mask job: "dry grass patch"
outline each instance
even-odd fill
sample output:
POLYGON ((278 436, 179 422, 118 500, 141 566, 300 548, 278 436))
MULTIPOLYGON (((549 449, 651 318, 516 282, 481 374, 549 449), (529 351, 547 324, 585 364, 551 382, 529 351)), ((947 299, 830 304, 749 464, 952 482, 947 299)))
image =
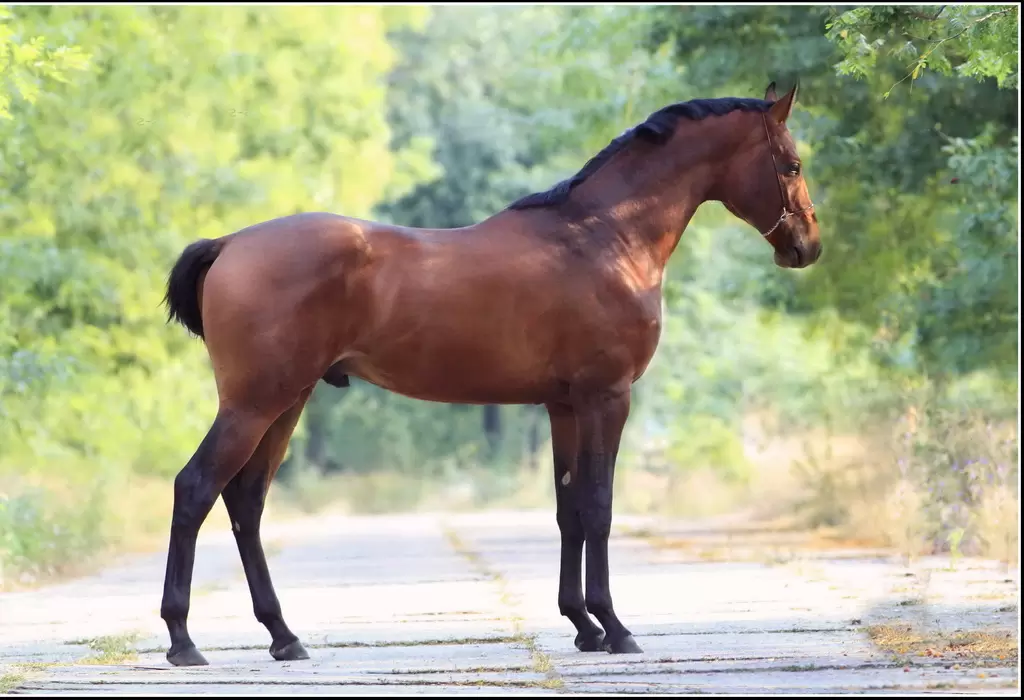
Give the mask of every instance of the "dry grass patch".
POLYGON ((943 658, 975 662, 1016 662, 1019 657, 1019 641, 1012 630, 975 631, 949 633, 933 632, 923 632, 908 624, 871 625, 866 630, 873 643, 885 652, 907 657, 943 658))

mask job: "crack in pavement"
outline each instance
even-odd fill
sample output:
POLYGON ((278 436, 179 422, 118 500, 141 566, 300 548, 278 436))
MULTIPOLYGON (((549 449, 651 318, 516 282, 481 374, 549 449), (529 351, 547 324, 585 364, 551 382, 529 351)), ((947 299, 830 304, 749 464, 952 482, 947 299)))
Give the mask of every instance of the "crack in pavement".
POLYGON ((510 611, 509 619, 513 626, 515 639, 531 653, 532 671, 546 675, 545 687, 560 691, 565 686, 549 655, 539 649, 536 642, 536 635, 526 633, 523 628, 523 618, 517 611, 518 606, 514 601, 502 574, 487 565, 479 554, 468 547, 449 524, 442 523, 441 527, 447 541, 453 550, 467 560, 478 573, 494 581, 498 587, 500 600, 510 611))
MULTIPOLYGON (((509 644, 521 641, 519 636, 502 636, 498 637, 476 637, 441 639, 428 639, 402 640, 379 642, 358 642, 304 643, 305 648, 326 649, 347 649, 434 646, 451 645, 455 646, 466 645, 509 644)), ((204 646, 203 651, 243 651, 266 650, 267 644, 204 646)), ((152 647, 138 650, 138 654, 166 653, 166 647, 152 647)))

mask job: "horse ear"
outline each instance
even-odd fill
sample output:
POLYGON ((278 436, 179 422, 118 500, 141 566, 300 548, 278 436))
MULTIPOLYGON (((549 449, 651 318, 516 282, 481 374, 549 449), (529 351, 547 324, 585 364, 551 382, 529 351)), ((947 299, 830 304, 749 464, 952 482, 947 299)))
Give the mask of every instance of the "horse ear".
POLYGON ((774 103, 769 110, 769 114, 780 124, 785 123, 790 114, 792 106, 795 100, 798 86, 794 84, 793 88, 781 98, 774 103))
POLYGON ((767 87, 764 99, 770 102, 775 102, 779 99, 776 92, 776 84, 773 80, 767 87))

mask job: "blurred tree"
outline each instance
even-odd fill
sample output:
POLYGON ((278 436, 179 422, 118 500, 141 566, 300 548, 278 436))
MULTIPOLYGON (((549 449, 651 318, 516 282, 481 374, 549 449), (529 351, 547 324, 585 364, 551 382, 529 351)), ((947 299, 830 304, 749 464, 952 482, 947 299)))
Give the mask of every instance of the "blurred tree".
MULTIPOLYGON (((42 91, 59 87, 54 83, 67 83, 71 74, 84 70, 88 64, 88 55, 76 46, 53 46, 54 41, 46 36, 28 32, 26 25, 5 6, 0 5, 0 124, 14 120, 10 110, 13 99, 27 106, 33 105, 42 91)), ((21 350, 17 345, 14 318, 0 303, 0 364, 0 421, 5 417, 3 397, 7 394, 23 394, 47 380, 59 376, 60 367, 39 354, 21 350)), ((13 256, 7 254, 5 241, 0 240, 0 300, 9 305, 25 304, 15 295, 24 293, 24 289, 14 283, 16 272, 13 256)), ((0 173, 11 167, 0 149, 0 173)), ((0 195, 11 194, 0 189, 0 195)))
POLYGON ((54 450, 98 459, 105 468, 175 473, 207 428, 217 404, 201 344, 162 322, 161 300, 168 268, 186 243, 199 237, 217 237, 259 221, 304 210, 328 209, 366 217, 381 198, 399 195, 431 171, 427 149, 417 143, 393 153, 385 110, 386 90, 379 81, 396 60, 386 32, 425 19, 417 8, 318 7, 314 8, 22 6, 0 26, 0 56, 16 59, 10 82, 25 99, 10 103, 11 118, 0 122, 0 337, 4 351, 0 370, 0 462, 20 449, 30 462, 46 443, 54 450), (83 47, 92 57, 90 69, 56 95, 25 87, 83 64, 79 51, 52 49, 36 35, 83 47), (23 379, 31 369, 50 381, 31 389, 23 379), (32 46, 38 61, 19 47, 32 46))
POLYGON ((839 12, 829 20, 827 35, 839 48, 844 59, 836 65, 837 73, 870 80, 879 67, 883 75, 894 76, 902 63, 905 73, 882 95, 887 98, 900 87, 910 92, 928 69, 948 78, 932 88, 931 93, 960 91, 965 82, 954 78, 973 78, 987 88, 954 110, 940 103, 948 115, 938 114, 932 141, 947 160, 940 176, 957 186, 935 198, 946 198, 944 236, 931 256, 936 262, 932 276, 921 280, 920 301, 916 306, 917 332, 923 358, 931 371, 960 373, 989 366, 1007 375, 1016 374, 1018 302, 1016 289, 1019 219, 1017 213, 1017 167, 1020 145, 1016 127, 1019 74, 1019 6, 984 5, 902 6, 879 5, 839 12), (973 135, 945 134, 943 124, 960 119, 973 123, 973 135), (997 107, 995 114, 984 109, 991 104, 997 107))
POLYGON ((85 69, 88 64, 88 55, 77 46, 53 45, 53 41, 44 34, 26 34, 27 26, 15 16, 6 5, 0 5, 0 119, 11 119, 10 107, 13 95, 31 105, 50 81, 67 83, 71 73, 85 69))

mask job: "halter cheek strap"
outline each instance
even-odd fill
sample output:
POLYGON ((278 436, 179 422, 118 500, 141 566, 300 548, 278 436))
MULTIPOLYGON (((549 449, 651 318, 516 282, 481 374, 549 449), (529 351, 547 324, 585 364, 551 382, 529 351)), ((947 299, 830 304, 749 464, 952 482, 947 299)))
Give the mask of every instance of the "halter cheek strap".
POLYGON ((769 129, 767 123, 766 116, 762 112, 762 118, 767 138, 774 171, 779 189, 782 206, 782 214, 773 226, 766 232, 761 235, 766 238, 772 234, 781 224, 791 217, 807 212, 814 208, 813 202, 806 207, 797 211, 790 211, 788 206, 786 194, 779 174, 769 129))

